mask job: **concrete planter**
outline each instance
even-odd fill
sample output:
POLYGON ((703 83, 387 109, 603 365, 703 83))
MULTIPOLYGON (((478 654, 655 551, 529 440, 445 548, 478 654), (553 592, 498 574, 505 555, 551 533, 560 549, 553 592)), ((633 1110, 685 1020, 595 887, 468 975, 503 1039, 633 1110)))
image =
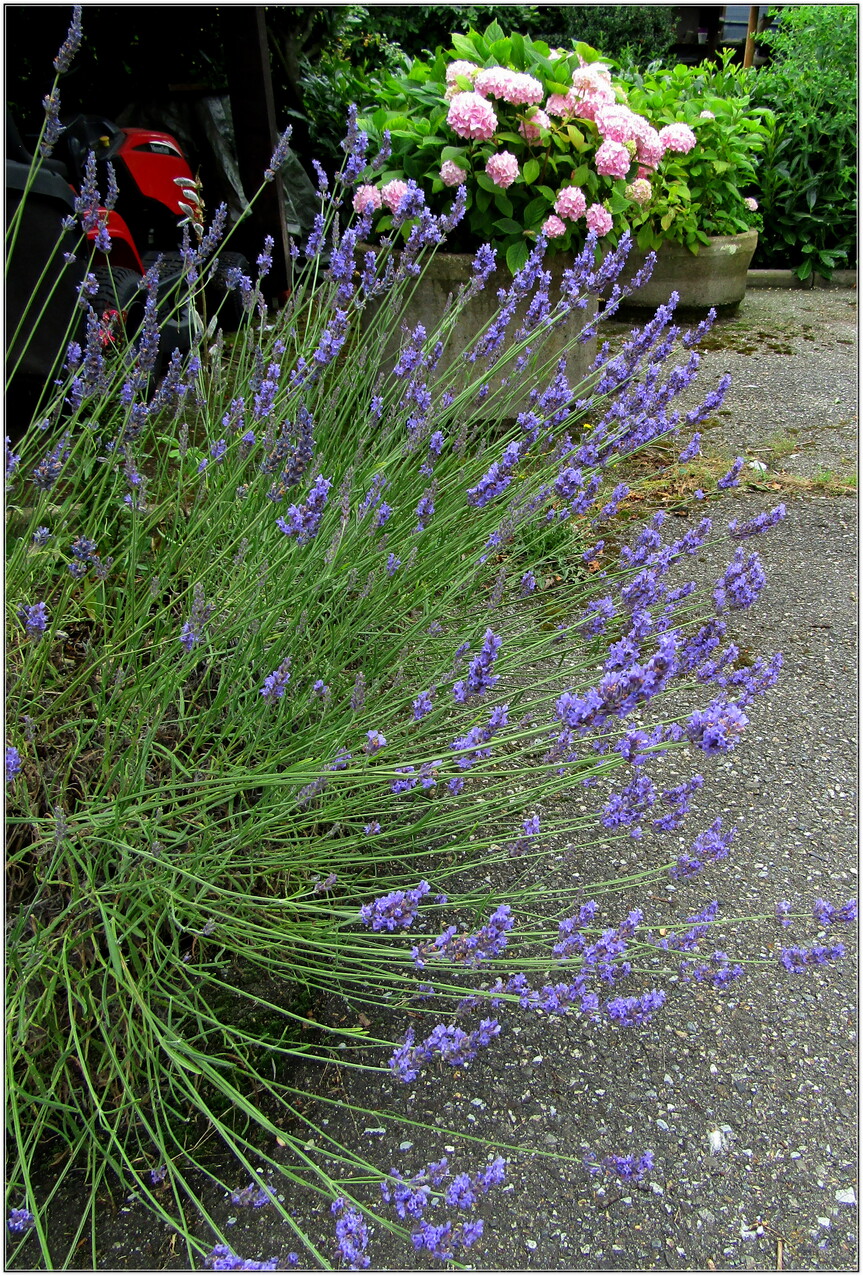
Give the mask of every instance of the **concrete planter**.
MULTIPOLYGON (((437 253, 425 270, 408 309, 406 321, 411 328, 420 323, 430 333, 442 319, 450 297, 473 277, 473 254, 437 253)), ((505 267, 493 272, 481 293, 470 301, 455 326, 440 366, 442 370, 461 359, 465 351, 498 310, 497 290, 510 287, 513 278, 505 267)), ((597 301, 592 298, 586 308, 574 313, 544 340, 539 357, 544 361, 559 357, 568 341, 572 341, 596 313, 597 301)), ((567 374, 573 386, 585 375, 596 354, 596 337, 575 346, 567 359, 567 374)), ((572 255, 560 254, 547 259, 546 265, 552 276, 549 294, 552 305, 559 299, 563 271, 574 264, 572 255)), ((520 381, 524 384, 518 394, 513 394, 511 413, 525 410, 529 405, 528 394, 533 385, 511 367, 508 373, 513 382, 520 381)), ((511 337, 523 321, 527 305, 521 304, 507 331, 511 337)), ((481 376, 482 362, 466 366, 466 382, 481 376)), ((496 415, 499 410, 491 402, 487 413, 496 415)), ((492 391, 501 383, 499 377, 489 383, 492 391)))
MULTIPOLYGON (((666 303, 672 291, 679 293, 678 313, 703 315, 713 306, 721 314, 733 314, 743 299, 747 284, 747 272, 757 244, 757 231, 752 230, 736 236, 715 236, 695 254, 682 245, 666 241, 659 249, 655 269, 648 283, 627 298, 626 309, 654 312, 658 306, 666 303)), ((629 279, 644 262, 646 254, 633 249, 621 279, 629 279)))

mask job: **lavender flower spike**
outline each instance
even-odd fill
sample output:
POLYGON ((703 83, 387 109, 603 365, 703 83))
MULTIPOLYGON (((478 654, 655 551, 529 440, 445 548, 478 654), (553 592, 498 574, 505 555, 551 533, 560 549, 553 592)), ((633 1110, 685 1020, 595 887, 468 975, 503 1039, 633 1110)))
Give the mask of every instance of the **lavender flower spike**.
POLYGON ((53 64, 57 74, 63 74, 68 71, 80 47, 82 39, 82 6, 74 5, 72 19, 66 37, 55 58, 53 64))
POLYGON ((288 126, 278 140, 272 155, 269 167, 265 170, 264 177, 267 182, 273 181, 287 158, 292 131, 292 127, 288 126))

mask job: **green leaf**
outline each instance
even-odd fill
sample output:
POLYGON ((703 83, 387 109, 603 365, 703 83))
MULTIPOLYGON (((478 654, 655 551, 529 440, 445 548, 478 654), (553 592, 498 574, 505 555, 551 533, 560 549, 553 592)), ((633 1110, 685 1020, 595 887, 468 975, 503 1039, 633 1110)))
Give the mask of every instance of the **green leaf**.
POLYGON ((494 197, 494 201, 497 208, 505 217, 511 218, 514 210, 511 199, 502 190, 498 189, 494 197))
POLYGON ((459 33, 453 33, 451 38, 452 40, 452 47, 459 56, 459 59, 473 61, 477 61, 478 50, 473 40, 466 36, 459 33))
POLYGON ((524 208, 522 213, 526 225, 531 225, 538 220, 543 218, 549 214, 550 209, 548 200, 541 196, 539 196, 529 201, 524 208))
POLYGON ((511 46, 511 60, 516 70, 523 72, 525 68, 525 42, 523 37, 517 33, 513 33, 510 38, 511 46))
POLYGON ((514 274, 523 267, 529 255, 530 250, 528 244, 524 241, 512 244, 506 251, 506 262, 510 271, 514 274))
POLYGON ((531 185, 536 181, 540 173, 540 164, 538 160, 534 158, 530 158, 525 163, 522 169, 522 176, 525 183, 531 185))
POLYGON ((503 234, 511 235, 513 234, 521 236, 523 228, 520 223, 509 217, 503 217, 494 222, 494 227, 503 234))
POLYGON ((502 41, 505 37, 505 33, 496 20, 493 20, 485 30, 483 34, 484 39, 489 43, 502 41))
POLYGON ((482 189, 491 193, 497 192, 498 188, 491 178, 484 172, 476 172, 475 177, 477 183, 482 189))

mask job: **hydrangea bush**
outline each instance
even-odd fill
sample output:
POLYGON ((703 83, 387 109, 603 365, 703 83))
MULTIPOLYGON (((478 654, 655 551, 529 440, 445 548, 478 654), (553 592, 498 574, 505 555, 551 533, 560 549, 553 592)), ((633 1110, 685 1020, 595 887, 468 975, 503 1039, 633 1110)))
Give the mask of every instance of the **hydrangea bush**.
MULTIPOLYGON (((756 601, 765 577, 749 541, 781 520, 784 509, 727 531, 705 516, 679 537, 656 515, 629 544, 611 545, 613 518, 629 494, 618 464, 659 439, 694 454, 700 424, 723 400, 725 381, 685 413, 672 404, 697 375, 700 336, 675 325, 672 299, 614 355, 604 346, 585 384, 569 384, 565 357, 543 358, 543 341, 565 314, 612 288, 603 315, 614 313, 628 240, 597 266, 591 234, 552 310, 541 237, 510 290, 533 301, 525 330, 514 332, 506 295, 493 331, 477 334, 469 384, 438 370, 454 315, 432 332, 399 326, 415 279, 465 211, 463 197, 435 216, 412 189, 393 213, 409 229, 403 247, 364 254, 371 214, 338 221, 375 164, 352 118, 341 176, 321 189, 320 223, 295 253, 296 283, 287 309, 271 317, 261 295, 273 245, 264 245, 254 278, 238 279, 247 317, 232 349, 214 326, 153 385, 149 377, 159 328, 153 290, 135 339, 105 343, 97 315, 21 442, 7 452, 7 1064, 10 1262, 66 1267, 87 1231, 95 1267, 101 1190, 118 1182, 182 1238, 190 1264, 220 1271, 370 1264, 374 1228, 386 1228, 422 1257, 475 1261, 486 1195, 506 1181, 506 1148, 478 1157, 471 1144, 418 1170, 371 1164, 363 1150, 326 1136, 308 1104, 308 1076, 335 1063, 406 1083, 430 1067, 441 1076, 495 1050, 518 1015, 579 1015, 587 1030, 630 1033, 661 1010, 667 994, 656 958, 679 980, 725 988, 746 964, 709 943, 719 906, 695 907, 683 929, 660 933, 639 908, 602 928, 591 888, 556 893, 518 881, 557 841, 600 842, 681 828, 706 780, 699 772, 667 788, 657 762, 688 745, 705 764, 739 746, 750 703, 777 679, 781 657, 742 662, 726 634, 731 615, 756 601), (275 1212, 285 1223, 284 1253, 265 1259, 239 1257, 210 1205, 213 1190, 235 1205, 275 1212), (671 576, 711 537, 729 535, 730 566, 706 593, 671 576), (495 370, 532 386, 530 408, 511 418, 505 388, 491 428, 482 389, 495 370), (291 1200, 307 1189, 330 1202, 330 1247, 302 1231, 291 1200), (552 532, 576 564, 564 596, 543 590, 552 532), (544 800, 586 786, 597 795, 590 815, 545 814, 544 800), (65 1255, 53 1238, 54 1209, 80 1198, 81 1224, 65 1255), (662 709, 672 689, 685 686, 700 706, 682 715, 662 709), (388 373, 379 370, 392 331, 401 331, 401 357, 388 373)), ((693 879, 730 853, 734 831, 697 817, 687 852, 641 867, 640 881, 693 879)), ((573 1168, 636 1181, 651 1165, 650 1149, 598 1148, 573 1168)), ((842 944, 810 945, 798 934, 777 956, 788 976, 842 956, 842 944)), ((187 244, 185 289, 194 302, 211 267, 187 244)), ((818 926, 853 922, 855 904, 819 901, 818 926)), ((495 255, 485 249, 453 312, 487 279, 495 255)), ((318 1104, 353 1109, 319 1083, 318 1104)), ((802 911, 780 901, 777 927, 802 911)), ((268 173, 285 157, 284 135, 268 173)))
POLYGON ((696 144, 696 135, 686 122, 658 117, 628 102, 626 92, 596 50, 578 42, 572 51, 549 49, 545 43, 505 34, 495 22, 482 33, 454 34, 452 47, 429 62, 414 58, 408 75, 385 77, 378 108, 363 115, 362 126, 378 141, 386 131, 392 140, 392 155, 376 182, 358 194, 364 205, 381 212, 374 224, 377 231, 391 230, 393 203, 404 193, 406 181, 415 181, 435 204, 444 202, 457 187, 465 187, 467 215, 451 244, 473 249, 485 242, 498 248, 512 272, 522 267, 539 235, 546 237, 550 252, 580 248, 591 231, 609 246, 651 200, 652 185, 667 155, 687 154, 696 144))
POLYGON ((716 64, 708 61, 696 66, 679 65, 623 74, 632 109, 670 127, 672 121, 682 120, 698 140, 693 149, 668 153, 653 180, 650 195, 630 219, 630 227, 641 250, 657 249, 665 241, 683 244, 694 252, 712 236, 739 234, 762 226, 759 206, 765 149, 770 145, 775 126, 774 113, 753 103, 756 72, 733 64, 733 50, 724 51, 716 64))

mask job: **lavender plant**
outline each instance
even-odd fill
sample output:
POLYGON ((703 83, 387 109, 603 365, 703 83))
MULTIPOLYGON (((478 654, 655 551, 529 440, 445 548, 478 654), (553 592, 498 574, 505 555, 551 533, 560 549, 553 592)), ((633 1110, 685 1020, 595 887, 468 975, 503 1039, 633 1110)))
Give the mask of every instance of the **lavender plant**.
MULTIPOLYGON (((596 267, 592 237, 551 307, 541 238, 460 370, 438 371, 457 314, 494 264, 488 249, 476 254, 475 276, 433 333, 410 323, 409 300, 426 264, 465 210, 462 202, 434 217, 411 187, 393 214, 409 228, 401 247, 363 253, 368 216, 340 217, 371 162, 352 117, 341 176, 321 189, 320 224, 295 252, 296 284, 285 311, 268 315, 258 278, 245 281, 246 318, 234 348, 214 329, 153 388, 146 374, 158 323, 153 310, 133 345, 70 351, 65 374, 7 465, 8 1090, 12 1259, 64 1267, 86 1236, 96 1265, 99 1192, 117 1180, 182 1237, 191 1263, 222 1271, 297 1265, 368 1267, 374 1227, 402 1236, 409 1252, 458 1261, 482 1241, 481 1200, 506 1179, 506 1147, 404 1174, 327 1135, 306 1102, 308 1073, 332 1063, 407 1083, 428 1067, 463 1067, 495 1045, 518 1015, 568 1014, 631 1031, 660 1011, 667 994, 656 967, 722 988, 746 964, 709 949, 716 908, 694 910, 685 932, 659 937, 636 909, 609 930, 597 924, 597 899, 635 881, 692 877, 728 854, 733 834, 717 820, 665 863, 644 863, 631 878, 564 894, 525 884, 520 870, 561 839, 584 845, 682 827, 703 776, 663 788, 658 760, 688 745, 708 759, 738 747, 750 702, 777 679, 781 657, 740 665, 726 629, 733 610, 753 604, 765 582, 757 553, 738 548, 711 593, 672 576, 714 533, 708 517, 681 537, 667 536, 661 515, 589 573, 628 491, 617 479, 623 460, 663 438, 691 451, 693 431, 723 398, 724 383, 686 413, 672 407, 697 374, 699 336, 673 324, 673 299, 614 355, 603 345, 585 382, 569 384, 565 358, 543 356, 545 338, 571 311, 612 290, 591 330, 619 304, 627 241, 596 267), (263 1260, 239 1258, 211 1206, 210 1187, 284 1218, 287 1252, 263 1260), (553 527, 579 563, 562 601, 536 589, 553 527), (89 1186, 68 1253, 52 1243, 52 1217, 82 1164, 89 1186), (303 1190, 332 1204, 332 1247, 327 1251, 298 1224, 290 1203, 303 1190), (581 817, 538 813, 549 798, 594 785, 598 809, 581 817), (385 1036, 365 1012, 410 1004, 412 1020, 385 1036), (701 694, 698 710, 662 709, 675 687, 701 694), (531 409, 511 415, 508 399, 531 384, 531 409), (517 330, 513 302, 528 298, 530 318, 517 330), (214 1141, 230 1154, 231 1171, 207 1154, 214 1141), (402 337, 397 361, 384 359, 394 331, 402 337)), ((625 1179, 645 1172, 650 1152, 596 1150, 595 1166, 625 1179)), ((842 944, 783 948, 788 972, 838 959, 842 944)), ((822 903, 818 924, 853 921, 855 905, 822 903)), ((191 300, 211 269, 187 247, 191 300)), ((748 539, 782 516, 734 530, 748 539)), ((319 1088, 317 1105, 351 1106, 319 1088)))

